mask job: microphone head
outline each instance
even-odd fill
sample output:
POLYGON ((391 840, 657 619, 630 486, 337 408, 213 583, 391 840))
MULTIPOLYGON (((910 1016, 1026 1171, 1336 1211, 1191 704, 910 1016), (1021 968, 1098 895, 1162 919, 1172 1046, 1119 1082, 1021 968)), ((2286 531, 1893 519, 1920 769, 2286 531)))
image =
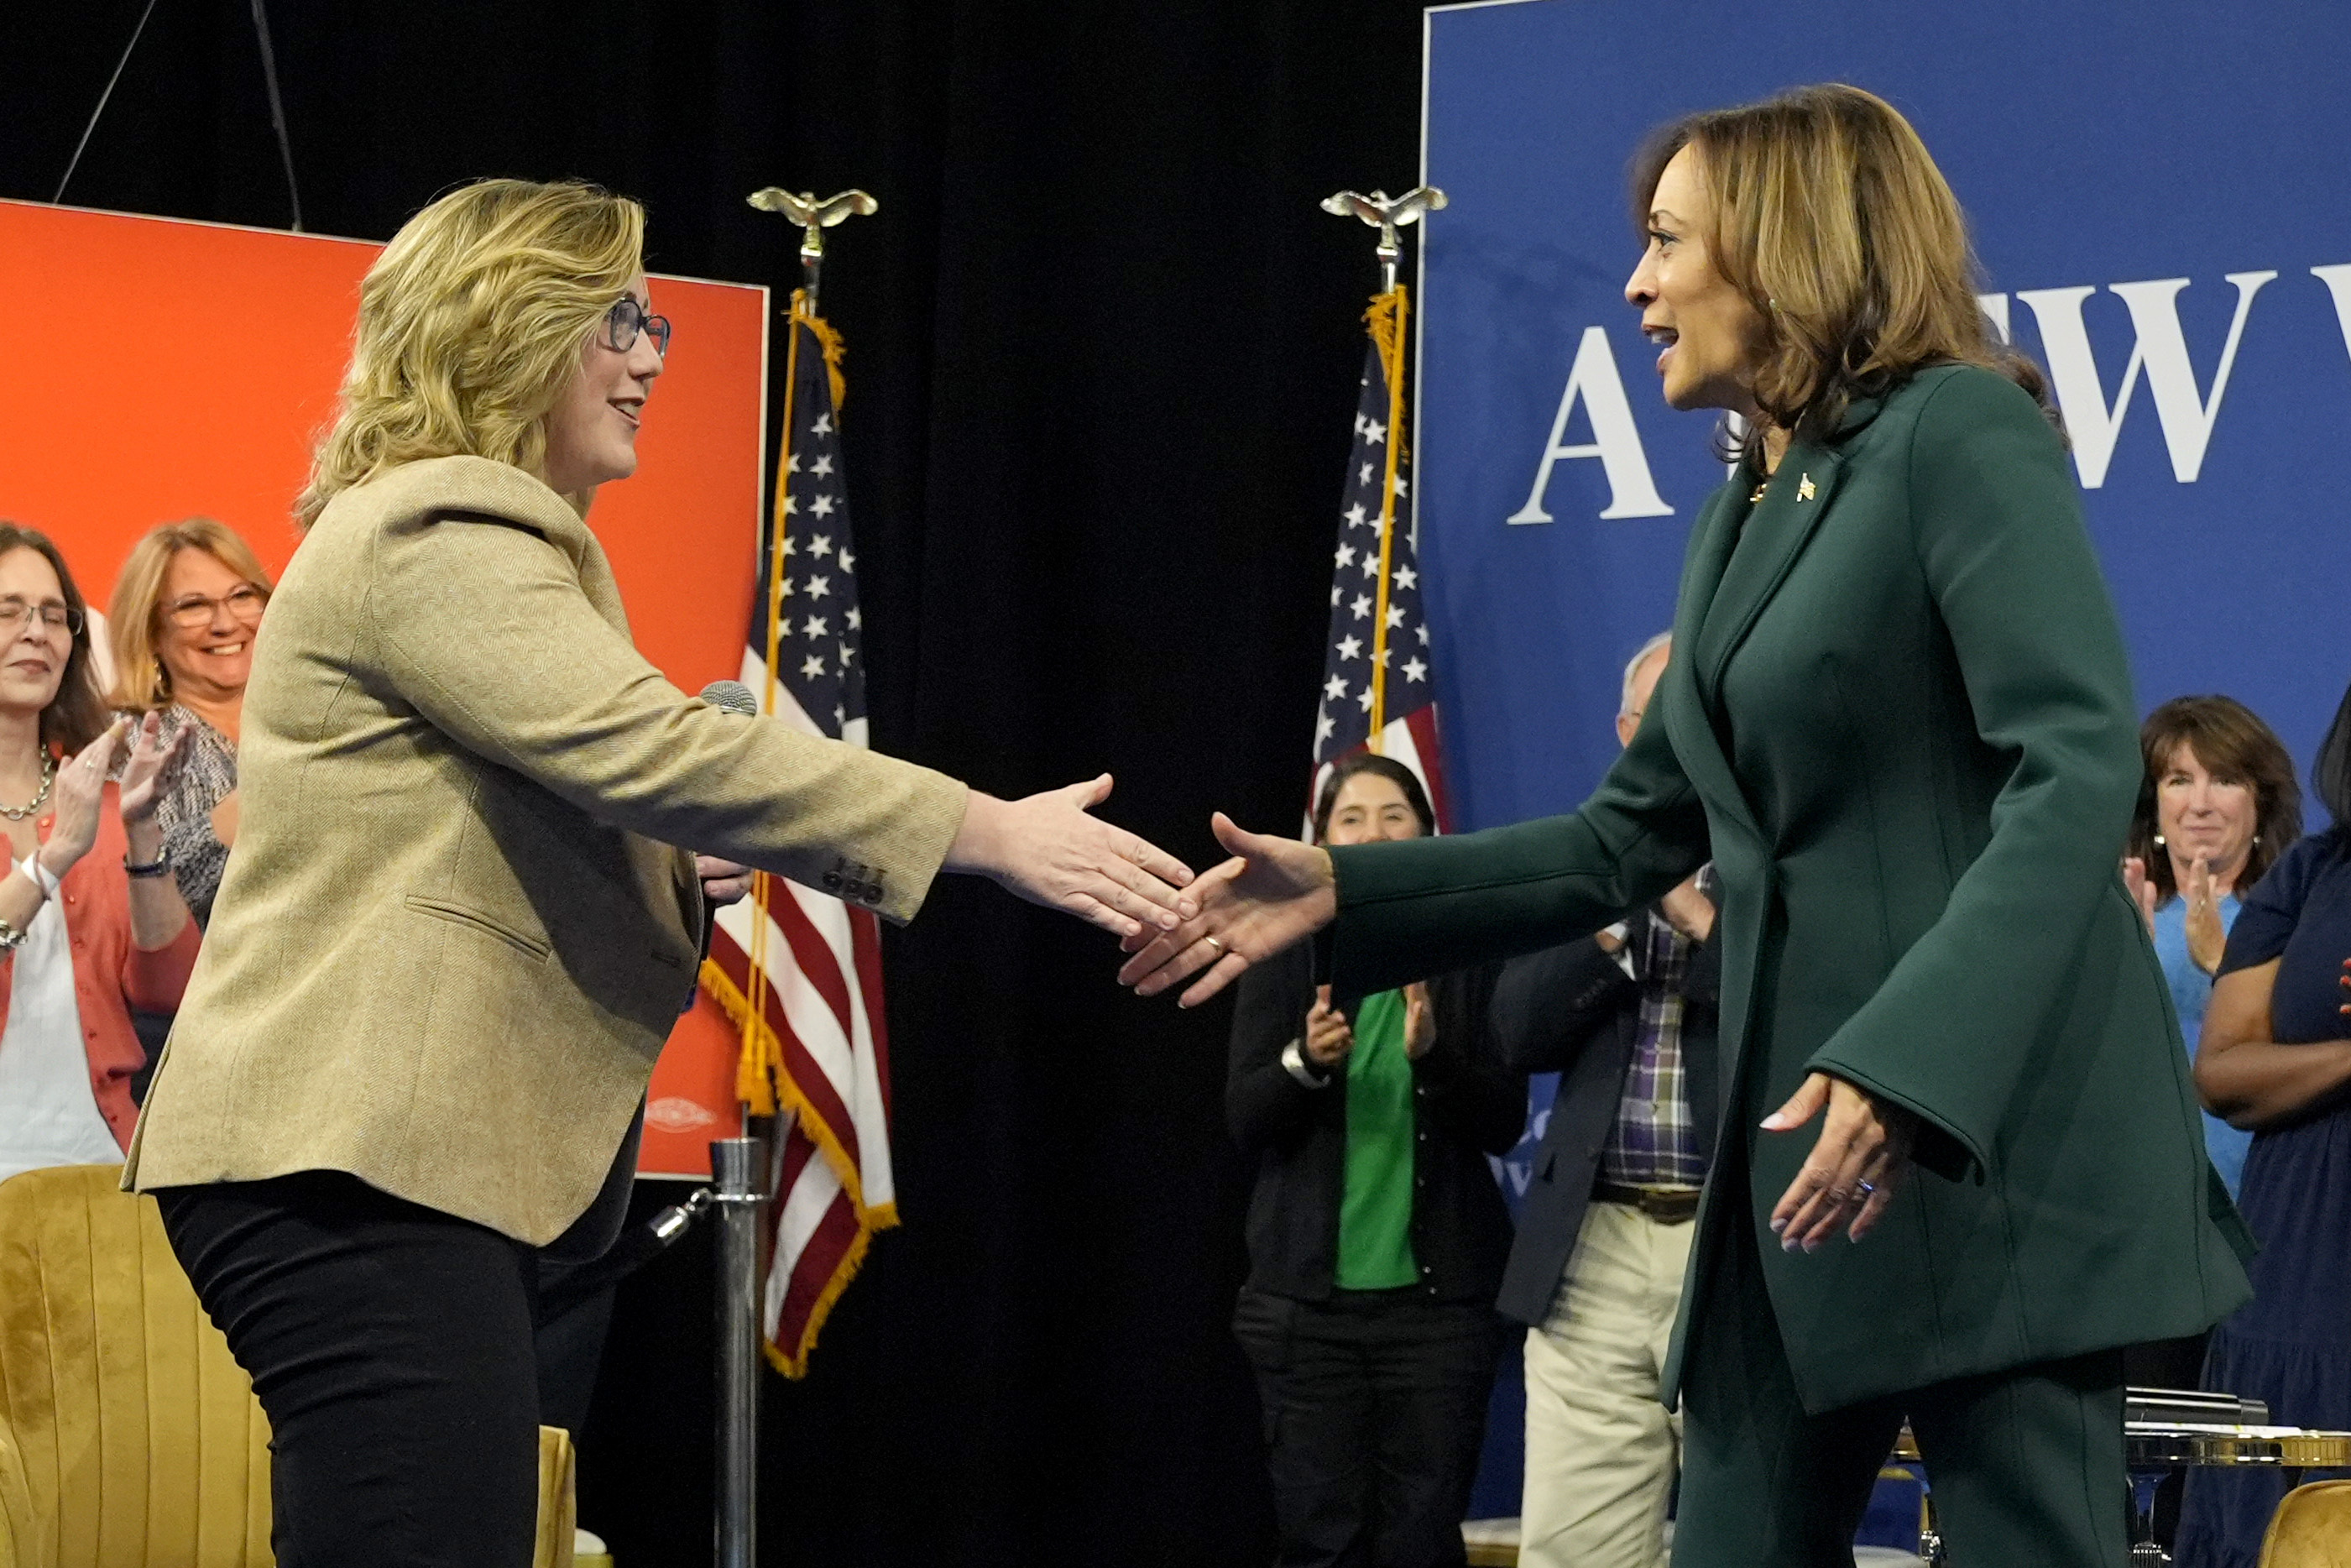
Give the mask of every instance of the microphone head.
POLYGON ((750 689, 741 682, 733 680, 718 680, 706 685, 699 695, 701 700, 727 712, 748 716, 758 716, 759 710, 758 703, 750 689))

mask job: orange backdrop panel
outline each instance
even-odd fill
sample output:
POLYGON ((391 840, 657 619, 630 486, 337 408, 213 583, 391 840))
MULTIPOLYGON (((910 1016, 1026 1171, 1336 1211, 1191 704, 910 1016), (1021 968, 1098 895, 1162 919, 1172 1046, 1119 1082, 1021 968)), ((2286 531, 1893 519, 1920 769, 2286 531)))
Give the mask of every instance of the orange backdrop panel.
MULTIPOLYGON (((360 279, 381 248, 374 244, 0 201, 0 294, 17 313, 19 337, 37 347, 37 371, 0 378, 0 517, 45 530, 61 544, 87 597, 103 606, 131 543, 155 523, 203 514, 230 524, 278 571, 299 542, 289 517, 347 359, 360 279)), ((612 559, 640 649, 686 691, 740 673, 760 517, 768 299, 765 287, 656 277, 653 304, 676 328, 672 354, 647 408, 638 476, 601 495, 590 519, 612 559)), ((733 1032, 705 998, 684 1019, 655 1076, 645 1168, 706 1175, 706 1139, 733 1132, 733 1032)))

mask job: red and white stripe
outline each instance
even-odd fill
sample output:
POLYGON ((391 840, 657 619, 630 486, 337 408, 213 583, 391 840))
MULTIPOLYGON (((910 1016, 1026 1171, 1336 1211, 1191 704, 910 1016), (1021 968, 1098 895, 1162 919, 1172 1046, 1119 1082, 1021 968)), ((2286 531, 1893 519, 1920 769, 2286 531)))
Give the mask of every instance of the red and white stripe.
MULTIPOLYGON (((889 1135, 890 1102, 878 924, 871 914, 782 878, 764 878, 765 900, 747 898, 717 913, 710 957, 742 998, 751 997, 752 954, 765 948, 762 1021, 779 1044, 779 1121, 789 1115, 778 1155, 773 1259, 765 1290, 764 1325, 770 1358, 789 1375, 800 1375, 822 1321, 861 1262, 872 1232, 897 1223, 889 1135)), ((772 697, 777 716, 820 734, 780 682, 772 697)), ((747 653, 743 680, 755 693, 769 691, 759 660, 747 653)), ((843 738, 863 744, 865 725, 858 720, 843 738)))

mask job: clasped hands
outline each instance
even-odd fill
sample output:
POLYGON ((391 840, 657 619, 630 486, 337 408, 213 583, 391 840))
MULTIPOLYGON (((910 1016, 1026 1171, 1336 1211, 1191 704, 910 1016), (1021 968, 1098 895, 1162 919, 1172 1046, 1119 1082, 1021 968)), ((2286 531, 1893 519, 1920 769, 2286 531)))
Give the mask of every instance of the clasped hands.
MULTIPOLYGON (((1249 967, 1322 930, 1336 915, 1335 876, 1328 852, 1299 841, 1248 832, 1220 812, 1211 820, 1216 837, 1232 857, 1197 878, 1188 891, 1197 908, 1173 925, 1128 933, 1121 945, 1130 956, 1118 978, 1147 998, 1192 978, 1179 1003, 1186 1009, 1207 1001, 1249 967)), ((1772 1210, 1771 1228, 1788 1250, 1813 1251, 1842 1228, 1857 1242, 1877 1223, 1910 1169, 1917 1114, 1828 1073, 1813 1072, 1761 1126, 1775 1134, 1794 1132, 1826 1113, 1815 1146, 1772 1210)))

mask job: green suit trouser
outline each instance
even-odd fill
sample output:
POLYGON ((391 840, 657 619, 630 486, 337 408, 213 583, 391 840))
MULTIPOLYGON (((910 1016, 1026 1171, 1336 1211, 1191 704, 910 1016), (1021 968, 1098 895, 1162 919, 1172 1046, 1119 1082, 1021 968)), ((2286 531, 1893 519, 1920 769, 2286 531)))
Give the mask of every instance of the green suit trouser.
POLYGON ((1672 1558, 1674 1568, 1852 1568, 1852 1544, 1876 1479, 1907 1416, 1924 1458, 1950 1568, 2125 1568, 2128 1535, 2122 1357, 2119 1349, 1949 1381, 1820 1414, 1807 1416, 1801 1404, 1750 1233, 1710 1289, 1712 1309, 1698 1311, 1684 1380, 1684 1469, 1672 1558))

